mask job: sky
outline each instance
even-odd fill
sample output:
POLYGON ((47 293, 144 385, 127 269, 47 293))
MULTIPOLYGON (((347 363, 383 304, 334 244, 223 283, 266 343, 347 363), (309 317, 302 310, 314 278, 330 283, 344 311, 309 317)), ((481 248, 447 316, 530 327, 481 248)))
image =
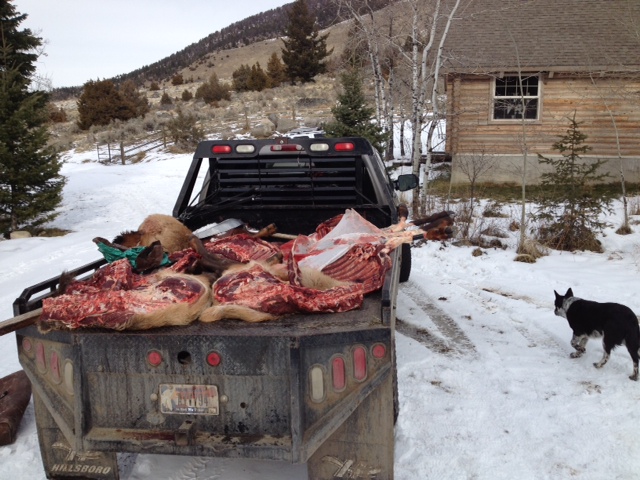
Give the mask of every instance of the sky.
MULTIPOLYGON (((638 439, 640 382, 631 381, 632 362, 624 346, 615 349, 607 365, 598 370, 592 365, 602 357, 601 341, 589 340, 583 358, 570 359, 572 334, 566 320, 553 314, 554 289, 563 294, 571 286, 576 296, 590 300, 622 303, 640 313, 640 216, 631 215, 633 233, 622 237, 614 232, 621 222, 622 210, 618 201, 613 214, 605 218, 610 224, 600 236, 605 253, 551 251, 533 264, 513 261, 518 238, 507 226, 520 215, 518 205, 501 204, 503 217, 476 217, 470 231, 499 228, 505 248, 483 249, 483 255, 473 255, 475 247, 445 242, 414 243, 410 281, 399 285, 396 332, 399 398, 399 416, 395 431, 395 480, 599 480, 604 479, 637 480, 640 469, 640 443, 638 439)), ((99 258, 93 237, 112 238, 123 230, 134 230, 149 213, 170 213, 190 163, 191 155, 152 151, 141 162, 129 165, 104 165, 96 162, 95 152, 65 152, 62 172, 67 178, 59 216, 51 225, 72 231, 61 237, 0 240, 0 320, 11 317, 11 304, 24 288, 99 258)), ((256 460, 140 454, 127 480, 221 479, 228 480, 306 480, 306 466, 256 460)), ((23 417, 16 442, 0 448, 0 480, 44 480, 32 401, 23 417)), ((0 378, 20 369, 14 334, 0 336, 0 378)), ((340 478, 352 478, 353 471, 345 471, 340 478)), ((628 200, 637 206, 639 197, 628 200)), ((456 211, 462 203, 449 205, 456 211)))
POLYGON ((127 73, 160 60, 231 24, 256 14, 291 3, 294 0, 179 0, 13 0, 17 12, 29 15, 20 27, 29 28, 46 42, 45 53, 38 62, 37 74, 50 81, 52 87, 81 86, 89 80, 100 80, 127 73))

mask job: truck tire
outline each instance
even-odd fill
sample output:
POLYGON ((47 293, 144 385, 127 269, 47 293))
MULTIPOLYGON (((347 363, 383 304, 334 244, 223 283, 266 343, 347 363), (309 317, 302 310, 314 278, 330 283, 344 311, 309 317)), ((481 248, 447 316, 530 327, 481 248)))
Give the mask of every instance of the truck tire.
POLYGON ((402 244, 401 247, 402 248, 401 255, 401 265, 399 277, 399 283, 407 282, 410 276, 412 259, 411 258, 411 244, 402 244))

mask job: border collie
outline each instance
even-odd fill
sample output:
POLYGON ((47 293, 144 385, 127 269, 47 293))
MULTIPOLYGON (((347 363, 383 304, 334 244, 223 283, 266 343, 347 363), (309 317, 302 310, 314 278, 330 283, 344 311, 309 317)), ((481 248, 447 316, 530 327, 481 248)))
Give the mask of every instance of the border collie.
POLYGON ((629 307, 616 303, 601 303, 582 299, 574 296, 570 287, 564 296, 560 295, 554 290, 555 296, 555 315, 566 318, 573 332, 571 343, 576 351, 570 354, 570 358, 579 358, 586 352, 585 347, 589 338, 603 337, 604 353, 602 359, 593 365, 597 368, 602 368, 607 362, 613 349, 619 345, 625 345, 633 361, 633 374, 628 378, 638 381, 638 371, 640 340, 640 329, 637 317, 629 307))

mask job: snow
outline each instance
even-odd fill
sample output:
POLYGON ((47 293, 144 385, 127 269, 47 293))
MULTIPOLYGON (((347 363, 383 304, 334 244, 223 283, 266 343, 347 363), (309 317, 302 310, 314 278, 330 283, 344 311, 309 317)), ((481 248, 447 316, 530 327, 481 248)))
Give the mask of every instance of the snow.
MULTIPOLYGON (((485 250, 485 255, 472 256, 473 247, 461 247, 435 242, 414 247, 411 280, 400 288, 397 314, 400 321, 397 336, 400 412, 396 429, 395 478, 401 480, 432 479, 634 479, 640 470, 640 443, 637 439, 637 424, 640 420, 640 384, 628 380, 633 365, 625 348, 617 348, 604 369, 592 367, 602 354, 600 341, 591 340, 582 359, 569 359, 571 332, 565 319, 553 315, 553 289, 563 294, 569 286, 579 298, 623 303, 640 313, 640 232, 621 237, 613 232, 620 223, 621 208, 610 219, 612 226, 601 238, 605 254, 553 252, 532 264, 513 262, 516 233, 504 240, 510 248, 485 250)), ((34 238, 0 241, 0 320, 12 317, 12 303, 23 288, 99 257, 93 237, 112 238, 121 231, 135 228, 150 213, 171 213, 192 155, 153 154, 142 164, 106 166, 86 160, 90 154, 69 152, 62 173, 68 177, 61 213, 52 225, 72 231, 64 237, 34 238)), ((139 454, 129 479, 219 478, 229 480, 306 479, 306 467, 275 462, 139 454)), ((45 479, 40 457, 32 403, 28 406, 15 443, 0 448, 0 480, 45 479)), ((0 377, 20 369, 13 333, 0 338, 0 377)))

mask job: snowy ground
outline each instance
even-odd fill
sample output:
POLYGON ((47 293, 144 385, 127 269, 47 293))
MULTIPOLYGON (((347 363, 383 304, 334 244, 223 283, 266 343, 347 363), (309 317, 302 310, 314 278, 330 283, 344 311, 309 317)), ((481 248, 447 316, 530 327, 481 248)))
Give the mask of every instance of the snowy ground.
MULTIPOLYGON (((565 320, 552 314, 553 289, 563 293, 570 286, 579 297, 624 303, 640 313, 640 232, 622 238, 611 229, 602 238, 605 254, 553 252, 532 265, 514 262, 514 250, 486 250, 484 256, 472 256, 472 248, 431 243, 413 249, 412 279, 401 287, 398 310, 399 323, 398 346, 400 414, 396 427, 396 480, 442 479, 634 479, 640 477, 640 441, 636 438, 640 419, 640 384, 627 379, 633 367, 625 348, 617 349, 604 369, 598 370, 591 365, 601 357, 601 342, 590 340, 585 357, 569 359, 571 332, 565 320)), ((11 303, 25 287, 99 257, 91 238, 98 236, 111 238, 123 230, 135 228, 148 213, 170 213, 190 161, 190 155, 158 156, 151 161, 131 166, 106 166, 82 160, 92 154, 69 155, 62 172, 69 178, 61 214, 53 225, 74 231, 64 237, 0 241, 0 319, 12 317, 11 303)), ((186 457, 139 455, 130 479, 178 479, 271 480, 307 478, 305 466, 266 462, 186 457)), ((28 407, 15 444, 0 448, 0 480, 45 479, 41 464, 32 405, 28 407)), ((20 369, 13 333, 0 338, 0 377, 20 369)), ((620 220, 611 218, 617 228, 620 220)), ((516 237, 507 240, 512 246, 516 237)))

